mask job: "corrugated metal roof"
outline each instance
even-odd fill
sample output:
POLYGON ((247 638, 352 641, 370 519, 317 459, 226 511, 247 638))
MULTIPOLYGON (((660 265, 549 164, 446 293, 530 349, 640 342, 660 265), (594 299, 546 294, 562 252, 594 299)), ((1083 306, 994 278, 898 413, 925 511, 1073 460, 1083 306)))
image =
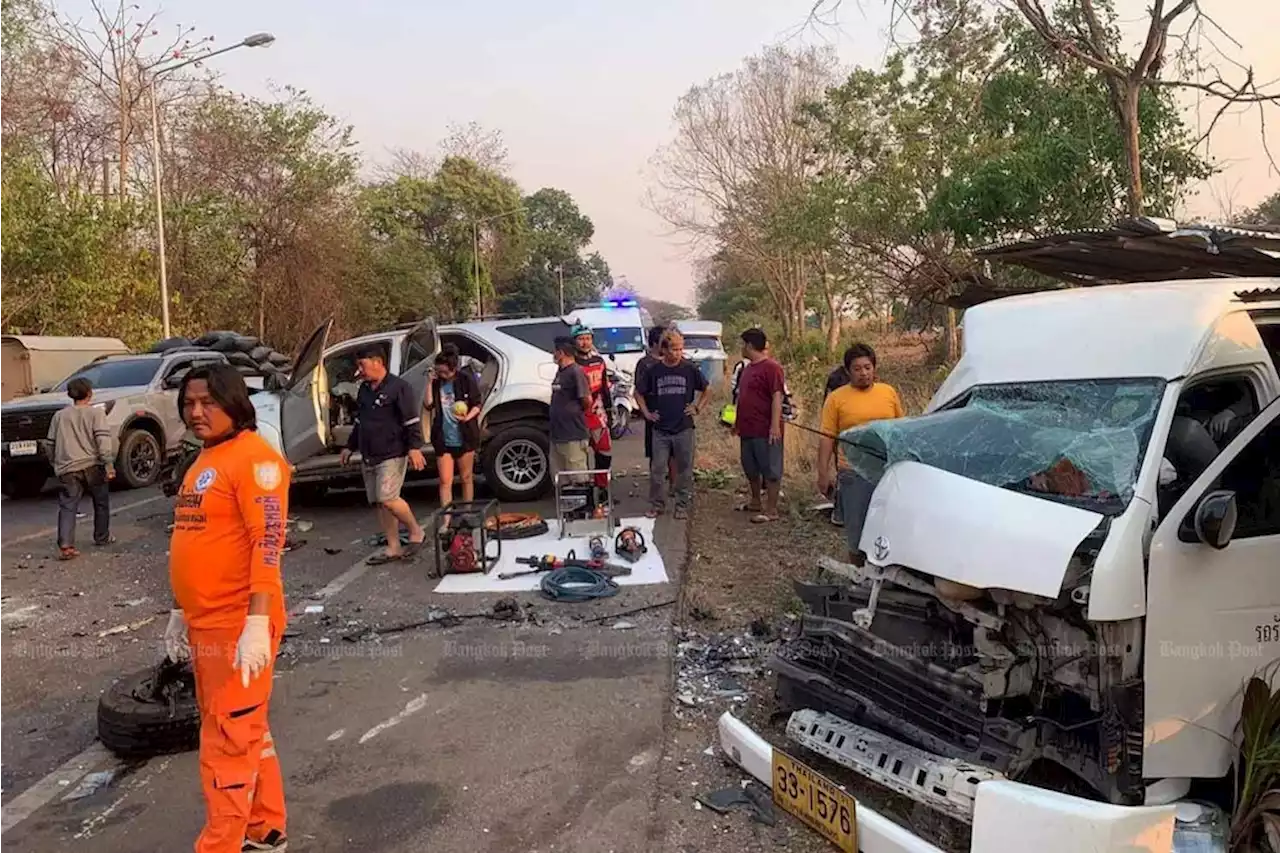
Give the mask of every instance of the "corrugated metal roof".
POLYGON ((125 353, 130 351, 123 341, 114 338, 62 336, 2 335, 0 341, 16 341, 28 350, 35 351, 59 350, 64 351, 107 351, 125 353))

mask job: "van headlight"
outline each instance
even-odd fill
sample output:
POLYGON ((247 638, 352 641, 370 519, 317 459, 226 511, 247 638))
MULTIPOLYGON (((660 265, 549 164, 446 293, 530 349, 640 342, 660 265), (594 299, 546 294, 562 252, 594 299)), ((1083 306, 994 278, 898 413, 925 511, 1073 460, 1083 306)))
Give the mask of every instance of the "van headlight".
POLYGON ((1175 818, 1172 847, 1173 853, 1227 853, 1228 822, 1226 814, 1214 804, 1196 800, 1184 800, 1175 803, 1175 818))

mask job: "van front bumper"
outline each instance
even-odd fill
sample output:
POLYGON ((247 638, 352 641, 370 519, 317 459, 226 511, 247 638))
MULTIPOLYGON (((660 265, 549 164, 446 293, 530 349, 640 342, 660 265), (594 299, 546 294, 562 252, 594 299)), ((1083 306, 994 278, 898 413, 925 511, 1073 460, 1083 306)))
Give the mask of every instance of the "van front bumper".
MULTIPOLYGON (((1128 807, 1092 801, 1007 780, 982 781, 977 787, 969 853, 1078 853, 1085 850, 1095 853, 1172 853, 1175 805, 1128 807)), ((930 842, 859 802, 856 815, 859 850, 863 853, 946 853, 930 842)), ((763 785, 772 787, 773 746, 727 711, 720 717, 718 727, 722 751, 763 785)))

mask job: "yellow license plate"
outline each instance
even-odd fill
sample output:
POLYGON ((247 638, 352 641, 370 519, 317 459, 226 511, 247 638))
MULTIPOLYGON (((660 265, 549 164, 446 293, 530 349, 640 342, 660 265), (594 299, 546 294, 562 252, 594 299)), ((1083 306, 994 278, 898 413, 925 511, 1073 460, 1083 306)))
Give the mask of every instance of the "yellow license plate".
POLYGON ((836 784, 796 759, 775 748, 773 752, 773 777, 772 794, 774 803, 818 832, 846 853, 857 853, 856 802, 852 796, 840 790, 836 784))

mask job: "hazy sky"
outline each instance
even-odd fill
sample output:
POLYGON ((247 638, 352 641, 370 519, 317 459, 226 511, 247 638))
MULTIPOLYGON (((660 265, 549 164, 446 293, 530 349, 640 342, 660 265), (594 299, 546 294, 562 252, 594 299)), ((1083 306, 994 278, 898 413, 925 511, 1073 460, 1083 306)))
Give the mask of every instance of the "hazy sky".
MULTIPOLYGON (((544 0, 464 2, 433 0, 268 0, 163 0, 162 27, 192 24, 224 45, 263 29, 278 37, 268 49, 242 49, 213 60, 227 87, 267 96, 273 86, 290 84, 306 90, 323 106, 354 126, 368 162, 383 159, 389 146, 435 151, 449 124, 474 121, 503 132, 514 176, 527 192, 552 185, 569 191, 596 226, 595 244, 615 271, 645 295, 692 305, 693 278, 687 250, 642 203, 648 159, 670 138, 674 102, 693 84, 736 68, 743 58, 797 31, 813 0, 544 0)), ((1231 163, 1191 205, 1191 213, 1216 216, 1225 202, 1244 208, 1280 188, 1260 146, 1256 111, 1224 120, 1210 153, 1231 163)), ((1280 79, 1280 51, 1274 50, 1275 33, 1280 32, 1280 3, 1275 0, 1204 0, 1203 4, 1242 46, 1230 54, 1254 64, 1258 80, 1280 79)), ((864 0, 865 14, 854 0, 846 0, 841 33, 828 33, 847 63, 877 65, 883 57, 886 24, 882 0, 864 0)), ((1118 0, 1122 16, 1138 19, 1146 0, 1118 0)), ((1280 156, 1280 109, 1268 111, 1274 151, 1280 156)), ((57 4, 66 12, 84 7, 84 0, 63 0, 57 4)))

